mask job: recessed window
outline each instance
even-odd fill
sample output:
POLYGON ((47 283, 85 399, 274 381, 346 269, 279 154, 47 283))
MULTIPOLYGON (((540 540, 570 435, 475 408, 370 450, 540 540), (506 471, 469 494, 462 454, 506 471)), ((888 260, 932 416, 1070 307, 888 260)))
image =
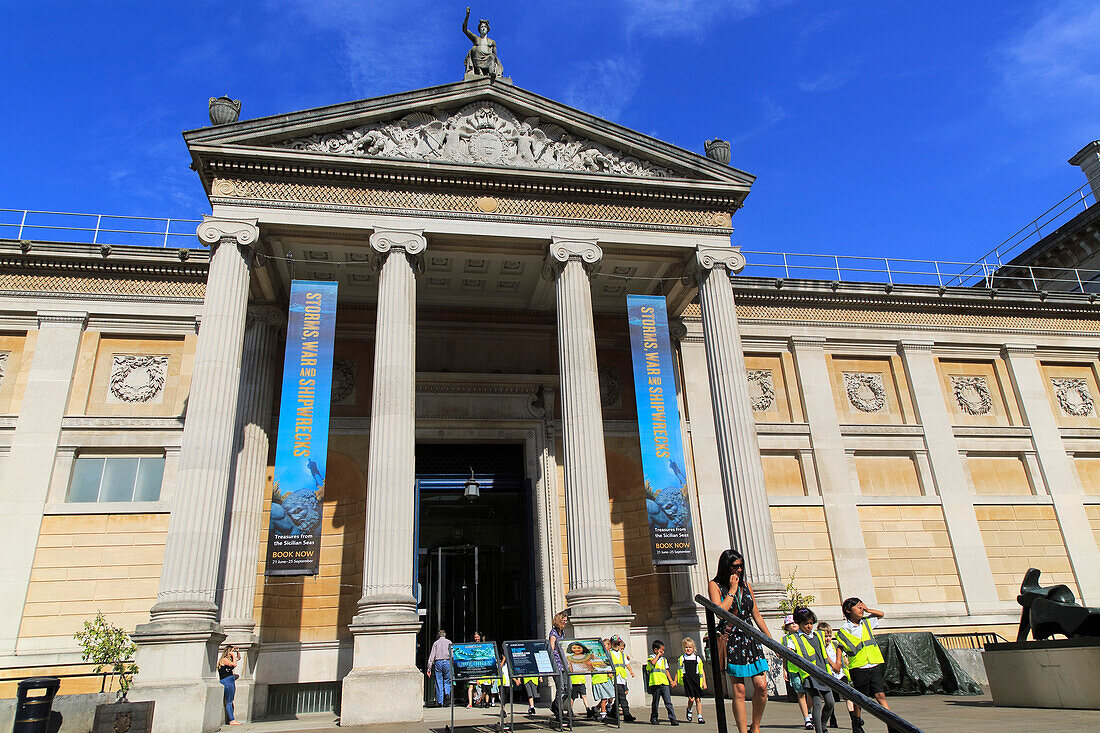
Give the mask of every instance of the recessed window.
POLYGON ((142 502, 159 500, 165 459, 161 456, 114 456, 104 457, 80 456, 75 459, 67 500, 74 503, 107 502, 142 502))

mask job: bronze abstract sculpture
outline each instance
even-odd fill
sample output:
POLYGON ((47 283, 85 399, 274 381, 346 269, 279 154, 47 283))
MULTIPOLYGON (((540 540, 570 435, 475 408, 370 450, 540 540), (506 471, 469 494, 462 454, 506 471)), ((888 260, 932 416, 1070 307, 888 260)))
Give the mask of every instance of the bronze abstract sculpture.
POLYGON ((1029 630, 1034 640, 1043 640, 1059 633, 1069 638, 1078 637, 1100 637, 1100 609, 1090 608, 1077 604, 1072 590, 1063 584, 1046 587, 1039 586, 1040 569, 1030 568, 1025 575, 1017 600, 1023 608, 1017 642, 1026 642, 1029 630))

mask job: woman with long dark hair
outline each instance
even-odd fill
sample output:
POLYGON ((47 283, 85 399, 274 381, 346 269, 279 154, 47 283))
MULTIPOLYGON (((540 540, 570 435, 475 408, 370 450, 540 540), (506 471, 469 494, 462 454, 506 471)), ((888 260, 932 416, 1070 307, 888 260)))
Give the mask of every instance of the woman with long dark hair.
MULTIPOLYGON (((720 625, 719 654, 724 650, 723 665, 733 679, 734 694, 732 701, 733 713, 739 733, 759 733, 767 696, 766 673, 768 667, 761 644, 729 624, 720 625), (745 695, 746 680, 750 680, 753 687, 752 702, 752 726, 748 727, 746 718, 745 695)), ((772 637, 756 604, 752 587, 745 577, 745 559, 737 550, 729 549, 720 554, 715 575, 708 584, 708 593, 711 601, 748 623, 755 623, 767 636, 772 637)))

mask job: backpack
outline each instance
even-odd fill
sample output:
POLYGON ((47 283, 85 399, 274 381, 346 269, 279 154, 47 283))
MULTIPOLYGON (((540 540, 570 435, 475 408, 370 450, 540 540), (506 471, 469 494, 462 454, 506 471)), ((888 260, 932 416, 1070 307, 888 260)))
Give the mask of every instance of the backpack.
POLYGON ((650 683, 650 676, 654 667, 647 659, 647 661, 644 667, 643 674, 644 690, 645 694, 652 694, 652 687, 650 683))

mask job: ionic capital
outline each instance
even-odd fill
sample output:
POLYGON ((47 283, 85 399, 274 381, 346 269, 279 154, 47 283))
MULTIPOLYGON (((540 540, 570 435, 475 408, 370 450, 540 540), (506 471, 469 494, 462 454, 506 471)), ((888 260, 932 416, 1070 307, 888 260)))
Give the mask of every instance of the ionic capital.
POLYGON ((258 219, 230 219, 204 215, 202 220, 197 229, 197 236, 204 245, 213 248, 227 240, 241 246, 253 246, 259 238, 258 219))
POLYGON ((372 249, 383 259, 394 250, 400 250, 410 256, 415 256, 424 252, 426 248, 426 239, 422 230, 386 229, 375 229, 369 237, 369 243, 372 249))
POLYGON ((557 262, 565 263, 572 259, 578 259, 588 265, 594 265, 602 259, 603 253, 602 249, 597 245, 596 240, 587 240, 553 237, 549 250, 550 257, 557 262))
POLYGON ((271 305, 251 305, 247 307, 246 316, 246 324, 259 323, 271 326, 281 327, 286 324, 286 311, 271 305))
POLYGON ((743 270, 746 264, 746 260, 739 248, 707 245, 698 245, 695 256, 695 266, 701 270, 710 270, 723 266, 730 274, 736 274, 743 270))

